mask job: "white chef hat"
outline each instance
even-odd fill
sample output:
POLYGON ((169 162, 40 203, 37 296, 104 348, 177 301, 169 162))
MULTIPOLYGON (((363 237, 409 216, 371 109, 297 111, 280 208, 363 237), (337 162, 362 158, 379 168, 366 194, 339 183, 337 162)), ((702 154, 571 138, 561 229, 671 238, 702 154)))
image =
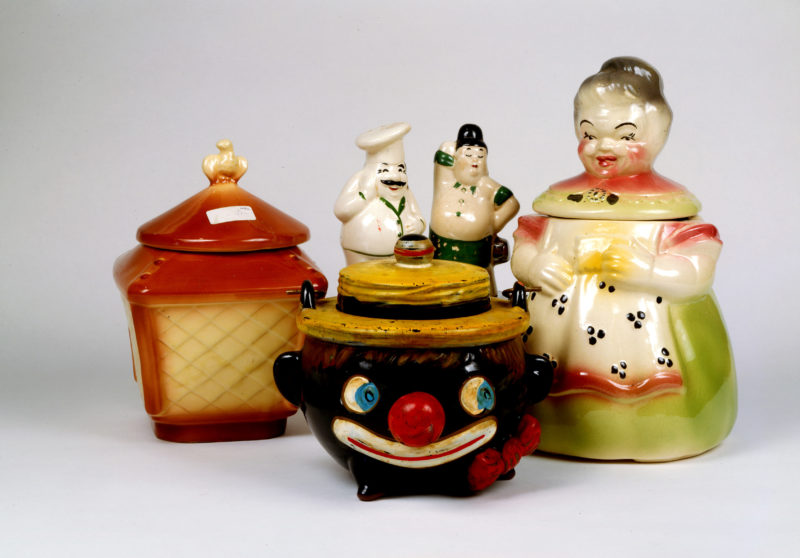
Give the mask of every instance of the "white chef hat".
POLYGON ((370 130, 359 135, 356 140, 356 145, 366 151, 366 163, 400 163, 405 161, 402 137, 410 131, 411 127, 408 123, 398 122, 370 130))

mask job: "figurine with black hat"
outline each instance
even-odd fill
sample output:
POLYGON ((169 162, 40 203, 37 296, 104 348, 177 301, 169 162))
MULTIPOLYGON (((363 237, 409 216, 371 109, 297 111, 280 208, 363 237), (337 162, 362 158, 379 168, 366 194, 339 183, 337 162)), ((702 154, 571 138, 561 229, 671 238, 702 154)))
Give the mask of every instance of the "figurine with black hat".
POLYGON ((510 190, 489 177, 487 165, 488 150, 480 127, 474 124, 464 124, 459 129, 456 141, 445 141, 436 152, 434 160, 434 190, 433 207, 430 225, 430 236, 435 248, 435 258, 464 262, 487 268, 492 280, 492 290, 496 292, 492 270, 493 265, 508 260, 507 242, 497 237, 497 233, 515 216, 519 209, 519 203, 510 190))

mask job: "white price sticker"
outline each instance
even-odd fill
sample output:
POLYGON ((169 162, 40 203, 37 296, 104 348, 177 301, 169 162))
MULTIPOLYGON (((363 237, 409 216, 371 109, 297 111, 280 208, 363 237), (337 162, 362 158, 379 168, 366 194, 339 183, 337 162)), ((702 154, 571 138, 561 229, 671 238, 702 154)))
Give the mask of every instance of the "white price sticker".
POLYGON ((249 221, 256 220, 253 210, 250 206, 229 206, 206 211, 210 224, 214 225, 227 222, 238 221, 249 221))

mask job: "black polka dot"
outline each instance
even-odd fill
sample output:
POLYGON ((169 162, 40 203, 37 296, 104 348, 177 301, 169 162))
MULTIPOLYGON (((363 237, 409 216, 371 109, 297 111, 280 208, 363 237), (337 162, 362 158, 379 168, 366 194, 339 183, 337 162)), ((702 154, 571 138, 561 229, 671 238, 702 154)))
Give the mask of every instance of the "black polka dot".
POLYGON ((659 305, 663 300, 664 299, 660 296, 659 295, 656 299, 656 301, 659 305))
POLYGON ((670 367, 673 365, 673 361, 670 359, 668 359, 667 362, 667 366, 670 367))
POLYGON ((565 309, 564 306, 560 306, 558 309, 558 315, 562 315, 565 309))
POLYGON ((558 301, 557 299, 553 299, 552 302, 552 307, 555 307, 557 305, 558 301))
POLYGON ((587 331, 588 334, 592 335, 595 333, 595 329, 591 326, 588 326, 587 331))
POLYGON ((568 300, 568 298, 566 294, 562 294, 559 300, 560 300, 561 303, 566 303, 568 300))
POLYGON ((611 294, 612 293, 615 291, 615 287, 613 286, 609 286, 608 290, 611 294))
POLYGON ((531 326, 529 326, 526 331, 526 334, 529 335, 533 332, 533 327, 531 326))
POLYGON ((528 338, 528 335, 523 335, 522 338, 523 342, 527 342, 528 338))
POLYGON ((634 326, 636 329, 640 329, 642 327, 642 323, 638 320, 634 322, 634 326))
POLYGON ((534 291, 531 292, 530 300, 533 301, 536 296, 536 292, 534 291))
POLYGON ((626 317, 629 321, 634 321, 635 319, 635 317, 633 313, 628 313, 626 317))
POLYGON ((589 340, 589 344, 592 345, 596 344, 597 340, 595 337, 590 337, 589 340))
POLYGON ((625 379, 626 375, 626 372, 624 371, 620 371, 619 376, 621 379, 625 379))
POLYGON ((661 351, 662 355, 667 356, 669 356, 669 352, 666 348, 662 348, 661 351))
POLYGON ((640 319, 645 319, 646 316, 644 312, 642 311, 638 311, 637 313, 637 317, 640 319))
POLYGON ((605 333, 602 329, 597 332, 597 337, 601 339, 605 337, 605 333))
POLYGON ((616 365, 612 365, 611 368, 611 373, 613 374, 617 374, 619 370, 618 369, 616 365))
POLYGON ((658 364, 662 365, 666 363, 665 359, 662 357, 657 358, 658 364))
POLYGON ((604 289, 606 285, 605 282, 601 281, 602 282, 599 282, 598 286, 600 289, 604 289))
POLYGON ((628 368, 627 367, 627 365, 626 361, 621 361, 620 363, 620 367, 624 369, 628 368))

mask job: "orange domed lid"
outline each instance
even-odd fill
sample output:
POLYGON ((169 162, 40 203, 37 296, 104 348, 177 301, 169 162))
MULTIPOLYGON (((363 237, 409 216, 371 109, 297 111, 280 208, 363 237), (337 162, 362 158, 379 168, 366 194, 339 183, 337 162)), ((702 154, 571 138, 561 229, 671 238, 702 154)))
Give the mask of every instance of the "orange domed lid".
POLYGON ((309 229, 303 224, 238 186, 237 181, 247 171, 247 159, 234 155, 232 143, 228 140, 221 140, 217 144, 220 153, 206 157, 203 162, 203 169, 210 181, 209 187, 159 216, 142 225, 137 231, 137 240, 147 246, 170 250, 208 252, 239 252, 293 247, 309 239, 309 229))

